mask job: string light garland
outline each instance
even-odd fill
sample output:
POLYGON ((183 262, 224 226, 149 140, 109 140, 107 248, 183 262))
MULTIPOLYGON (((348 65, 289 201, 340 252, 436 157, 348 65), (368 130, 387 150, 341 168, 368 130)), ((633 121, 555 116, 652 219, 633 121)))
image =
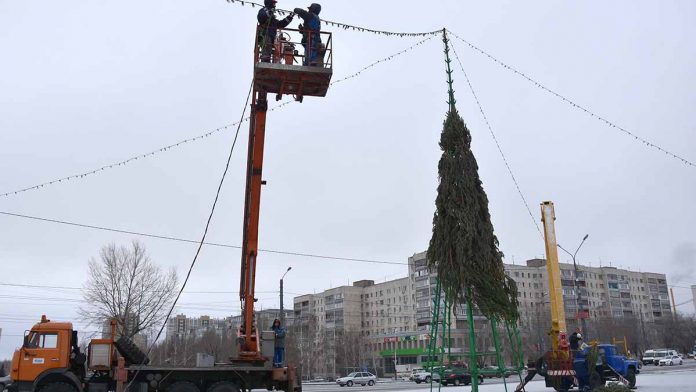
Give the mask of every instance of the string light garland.
MULTIPOLYGON (((198 141, 220 132, 239 125, 242 122, 247 122, 250 117, 246 116, 243 120, 216 128, 200 135, 182 140, 176 143, 168 145, 146 153, 137 155, 124 160, 105 165, 95 169, 77 174, 67 176, 20 189, 0 194, 0 197, 6 197, 16 195, 24 192, 36 190, 48 186, 68 181, 83 178, 95 174, 103 172, 104 170, 111 169, 131 163, 139 159, 148 158, 158 154, 191 142, 198 141)), ((354 73, 334 81, 329 84, 332 85, 357 77, 363 72, 377 65, 391 60, 412 50, 434 37, 428 37, 412 45, 405 49, 373 62, 354 73)), ((287 100, 269 109, 268 111, 274 111, 294 102, 294 100, 287 100)))
POLYGON ((376 61, 364 67, 358 71, 354 73, 330 83, 330 85, 334 85, 343 81, 354 78, 358 76, 363 72, 381 63, 392 60, 394 58, 404 54, 412 50, 428 41, 434 37, 430 36, 418 42, 403 50, 383 58, 376 61))
POLYGON ((458 55, 454 46, 450 43, 451 48, 469 87, 481 114, 492 137, 514 184, 523 203, 531 219, 535 226, 537 231, 543 240, 543 235, 537 222, 522 191, 516 178, 506 157, 494 132, 493 131, 487 116, 484 111, 478 97, 458 55))
MULTIPOLYGON (((343 28, 345 30, 351 30, 361 32, 367 32, 387 36, 409 37, 424 36, 432 36, 442 33, 441 29, 425 32, 398 32, 374 29, 337 22, 319 18, 322 22, 330 26, 343 28)), ((256 2, 239 0, 225 0, 229 3, 236 3, 243 6, 249 5, 253 8, 258 7, 262 8, 264 5, 256 2)), ((276 8, 276 12, 280 15, 287 15, 293 13, 290 11, 276 8)))
POLYGON ((680 161, 686 165, 696 168, 696 163, 695 163, 643 138, 616 124, 602 116, 595 113, 585 107, 558 93, 513 67, 503 62, 477 46, 462 38, 448 29, 447 31, 453 36, 474 50, 484 55, 494 62, 506 69, 507 69, 530 82, 539 88, 557 97, 571 106, 604 123, 610 127, 623 133, 631 137, 647 146, 662 152, 671 157, 680 161))

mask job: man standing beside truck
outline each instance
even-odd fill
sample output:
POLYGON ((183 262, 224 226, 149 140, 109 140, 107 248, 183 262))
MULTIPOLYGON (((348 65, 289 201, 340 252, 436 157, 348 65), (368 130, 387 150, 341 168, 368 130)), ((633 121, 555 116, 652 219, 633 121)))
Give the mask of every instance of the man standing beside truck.
POLYGON ((284 359, 285 338, 286 332, 285 328, 282 327, 279 319, 275 319, 271 328, 274 333, 274 351, 273 366, 277 368, 283 367, 282 366, 284 359))

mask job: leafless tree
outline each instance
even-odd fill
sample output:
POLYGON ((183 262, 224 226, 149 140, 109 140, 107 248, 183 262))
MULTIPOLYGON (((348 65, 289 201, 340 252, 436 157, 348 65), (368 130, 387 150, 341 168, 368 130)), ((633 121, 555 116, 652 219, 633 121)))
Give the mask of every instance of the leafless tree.
POLYGON ((83 295, 86 305, 80 308, 80 315, 91 324, 101 326, 113 317, 117 323, 117 334, 130 337, 162 323, 175 297, 178 280, 176 272, 173 268, 166 271, 151 261, 142 243, 134 240, 129 247, 110 244, 102 247, 99 259, 92 258, 89 262, 89 269, 87 281, 84 286, 83 295))

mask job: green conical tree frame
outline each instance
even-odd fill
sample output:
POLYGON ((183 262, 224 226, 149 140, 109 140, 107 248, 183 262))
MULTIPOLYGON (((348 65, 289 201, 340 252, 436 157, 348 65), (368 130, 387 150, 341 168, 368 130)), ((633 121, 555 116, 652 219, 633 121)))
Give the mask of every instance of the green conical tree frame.
MULTIPOLYGON (((495 361, 497 369, 491 372, 504 374, 513 369, 522 383, 521 373, 524 367, 521 341, 517 327, 517 289, 513 280, 503 274, 501 254, 497 249, 497 240, 493 234, 487 207, 487 198, 480 186, 475 159, 470 152, 455 158, 465 160, 470 170, 474 170, 473 191, 479 194, 473 197, 481 207, 476 217, 469 217, 473 223, 463 217, 455 218, 456 224, 468 224, 477 225, 481 232, 482 243, 471 242, 472 237, 465 238, 469 244, 453 244, 455 251, 463 251, 467 257, 483 255, 487 258, 484 262, 474 260, 483 271, 465 271, 472 274, 489 273, 495 285, 486 288, 485 282, 486 278, 464 278, 464 288, 456 285, 457 280, 448 275, 438 276, 433 299, 430 339, 428 347, 429 367, 433 379, 442 377, 445 362, 450 363, 452 356, 452 315, 455 304, 466 304, 469 344, 469 370, 472 380, 472 392, 478 392, 478 379, 479 375, 492 373, 478 369, 478 358, 489 353, 476 353, 476 334, 474 322, 474 306, 478 307, 490 322, 495 350, 495 361), (506 367, 502 352, 502 344, 499 333, 499 322, 503 322, 511 352, 512 367, 506 367), (465 248, 473 245, 484 249, 477 252, 465 248)), ((447 32, 443 28, 442 35, 444 47, 448 89, 448 100, 449 112, 444 127, 463 126, 464 143, 469 144, 470 136, 456 110, 447 32)), ((433 238, 428 253, 428 262, 431 272, 441 269, 433 255, 453 254, 432 248, 437 235, 443 236, 443 227, 438 227, 438 213, 434 220, 433 238)), ((460 143, 461 141, 449 139, 444 130, 441 145, 443 149, 443 158, 440 163, 440 171, 446 159, 453 159, 446 154, 460 154, 445 150, 445 143, 460 143)), ((508 384, 503 377, 506 392, 508 384)), ((451 210, 443 210, 444 214, 449 214, 451 210)), ((442 386, 438 382, 438 390, 442 386)))

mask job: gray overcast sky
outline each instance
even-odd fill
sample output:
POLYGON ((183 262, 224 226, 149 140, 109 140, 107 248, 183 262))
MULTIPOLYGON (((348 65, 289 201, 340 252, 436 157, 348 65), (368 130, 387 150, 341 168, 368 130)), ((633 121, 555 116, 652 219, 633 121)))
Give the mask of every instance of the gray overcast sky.
MULTIPOLYGON (((252 74, 252 53, 256 8, 216 1, 66 1, 0 2, 0 193, 101 166, 238 121, 252 74)), ((268 114, 260 247, 274 249, 403 262, 412 254, 427 249, 437 183, 438 140, 447 107, 442 42, 437 36, 408 53, 381 64, 331 88, 326 99, 308 98, 268 114)), ((593 1, 571 2, 465 1, 362 1, 322 1, 324 18, 373 28, 397 31, 431 31, 445 26, 521 71, 627 129, 695 162, 696 45, 696 3, 685 1, 593 1)), ((581 262, 668 273, 671 285, 696 284, 696 209, 696 170, 645 146, 573 108, 455 40, 453 42, 537 221, 539 201, 555 201, 559 242, 573 248, 586 232, 591 234, 580 255, 581 262)), ((233 135, 230 129, 197 142, 96 175, 0 199, 0 210, 194 239, 200 237, 233 135)), ((107 242, 126 243, 134 237, 0 216, 0 282, 75 287, 83 285, 87 261, 107 242)), ((455 60, 455 84, 458 109, 468 123, 496 231, 508 263, 543 256, 543 243, 518 195, 455 60)), ((292 294, 319 291, 361 279, 383 280, 406 276, 406 267, 261 254, 257 287, 262 307, 277 307, 277 281, 287 266, 286 290, 292 294)), ((0 358, 10 356, 26 328, 43 313, 58 319, 74 319, 80 291, 0 287, 0 358)), ((338 30, 334 34, 335 80, 420 40, 338 30)), ((247 127, 244 123, 208 240, 240 244, 247 127)), ((239 250, 205 247, 186 291, 234 291, 238 290, 239 250)), ((219 316, 238 312, 239 304, 236 294, 188 294, 181 299, 180 313, 219 316)), ((143 238, 153 260, 185 274, 195 250, 195 245, 143 238)), ((688 290, 677 288, 677 303, 689 299, 688 290)), ((281 0, 280 8, 309 5, 281 0)))

